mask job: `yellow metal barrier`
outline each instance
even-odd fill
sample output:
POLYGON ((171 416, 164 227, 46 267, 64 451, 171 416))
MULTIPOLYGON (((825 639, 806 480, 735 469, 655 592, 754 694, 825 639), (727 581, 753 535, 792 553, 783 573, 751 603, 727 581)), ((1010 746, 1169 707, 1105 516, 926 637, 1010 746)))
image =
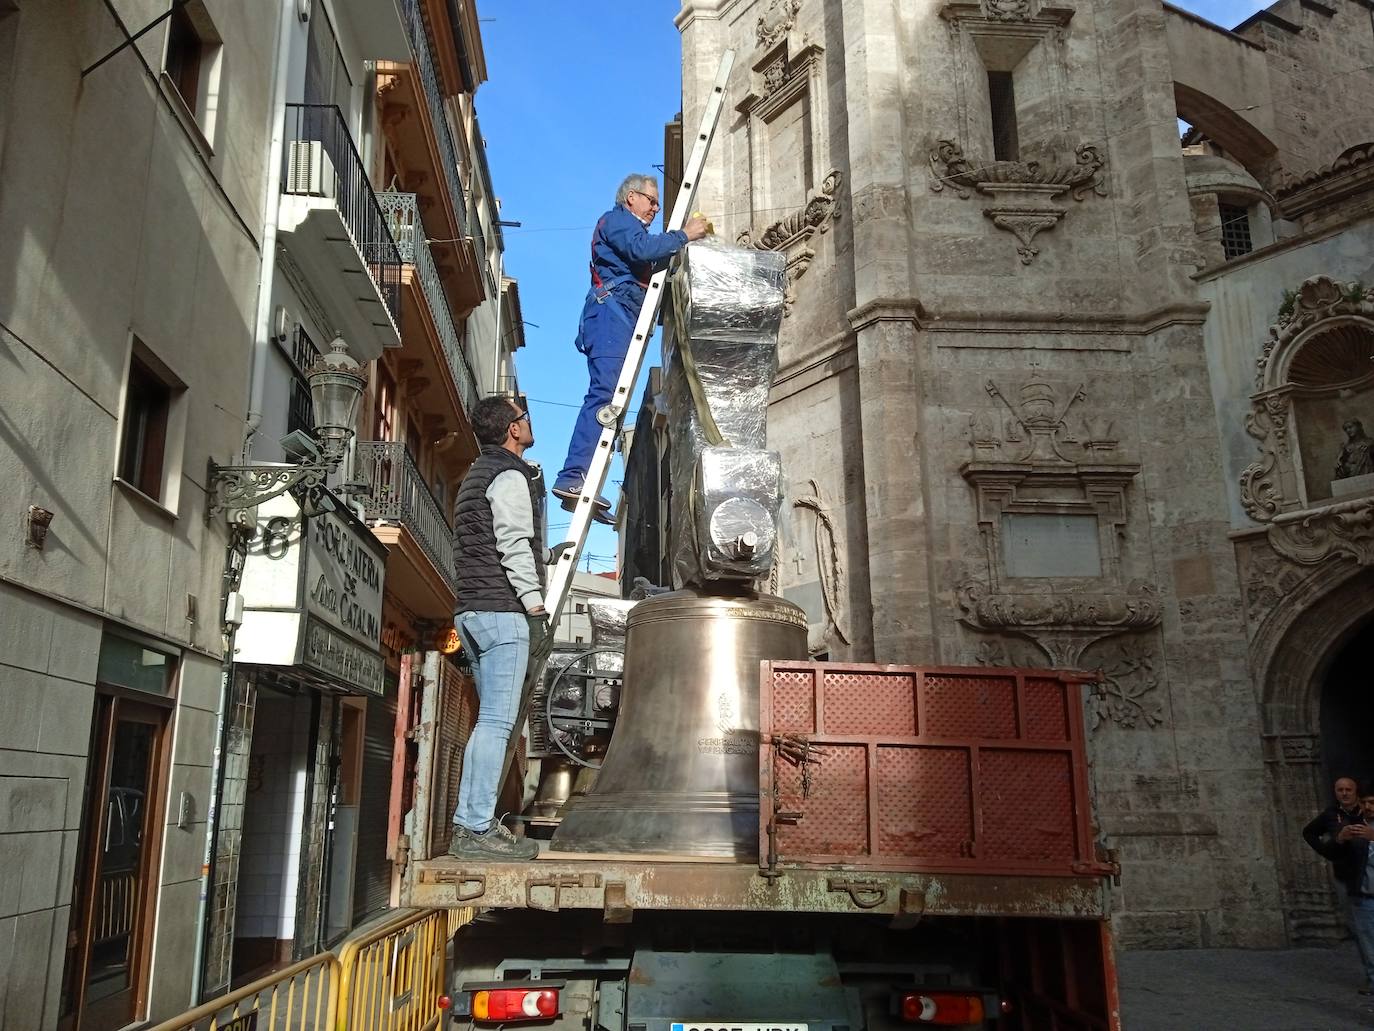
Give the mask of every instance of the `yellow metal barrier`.
POLYGON ((458 929, 473 919, 477 910, 469 908, 405 910, 371 930, 344 942, 338 953, 326 952, 292 965, 147 1030, 154 1031, 336 1031, 433 1031, 444 1019, 437 1000, 445 993, 446 946, 458 929))
POLYGON ((327 1031, 337 1024, 341 981, 338 959, 331 953, 323 953, 290 966, 156 1026, 148 1031, 227 1031, 256 1027, 261 1031, 327 1031))
POLYGON ((345 942, 339 953, 341 980, 338 1031, 431 1031, 441 1025, 444 1014, 437 1005, 445 991, 446 944, 458 928, 472 919, 473 909, 437 910, 407 910, 369 932, 345 942))

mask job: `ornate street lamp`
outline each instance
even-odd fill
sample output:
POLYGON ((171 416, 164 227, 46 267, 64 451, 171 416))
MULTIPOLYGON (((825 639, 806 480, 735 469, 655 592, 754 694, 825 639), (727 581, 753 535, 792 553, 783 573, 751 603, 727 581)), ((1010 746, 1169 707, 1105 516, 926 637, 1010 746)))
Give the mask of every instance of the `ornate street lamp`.
POLYGON ((232 524, 245 529, 253 529, 252 509, 260 503, 290 491, 303 497, 309 509, 321 495, 329 474, 339 466, 353 433, 359 404, 367 381, 366 370, 347 354, 347 345, 341 337, 334 338, 327 353, 306 374, 311 390, 314 439, 298 432, 291 435, 291 445, 307 457, 298 463, 222 466, 210 461, 207 481, 211 494, 207 516, 226 511, 232 524))

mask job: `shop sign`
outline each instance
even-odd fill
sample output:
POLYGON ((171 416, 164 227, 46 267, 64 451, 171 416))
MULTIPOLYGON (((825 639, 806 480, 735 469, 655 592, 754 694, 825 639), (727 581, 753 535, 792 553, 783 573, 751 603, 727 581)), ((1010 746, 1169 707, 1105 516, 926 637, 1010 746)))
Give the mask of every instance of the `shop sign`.
POLYGON ((318 672, 379 696, 384 693, 384 664, 381 656, 360 646, 318 619, 308 617, 306 630, 303 663, 318 672))
POLYGON ((379 694, 383 692, 380 644, 386 549, 361 522, 351 517, 338 500, 339 511, 304 517, 292 496, 284 495, 259 506, 258 532, 249 546, 240 589, 244 602, 244 619, 234 638, 235 661, 283 666, 300 665, 352 689, 379 694))
POLYGON ((461 641, 455 627, 451 626, 440 631, 435 639, 435 649, 445 655, 451 655, 457 653, 461 648, 461 641))
POLYGON ((305 586, 306 608, 311 614, 359 643, 377 651, 380 645, 383 576, 385 567, 385 551, 379 556, 374 552, 379 543, 365 527, 360 533, 348 522, 332 512, 309 519, 305 533, 305 586))

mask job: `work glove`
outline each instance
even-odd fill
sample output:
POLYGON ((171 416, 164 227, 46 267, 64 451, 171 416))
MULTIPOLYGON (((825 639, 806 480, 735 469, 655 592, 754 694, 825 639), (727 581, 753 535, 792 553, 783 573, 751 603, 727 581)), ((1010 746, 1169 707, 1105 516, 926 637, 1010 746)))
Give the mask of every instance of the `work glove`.
POLYGON ((545 564, 551 567, 556 564, 563 553, 572 547, 572 542, 564 541, 548 549, 548 557, 545 564))
POLYGON ((530 659, 529 664, 532 669, 542 666, 551 652, 554 641, 552 629, 547 612, 527 614, 527 619, 529 630, 530 659))

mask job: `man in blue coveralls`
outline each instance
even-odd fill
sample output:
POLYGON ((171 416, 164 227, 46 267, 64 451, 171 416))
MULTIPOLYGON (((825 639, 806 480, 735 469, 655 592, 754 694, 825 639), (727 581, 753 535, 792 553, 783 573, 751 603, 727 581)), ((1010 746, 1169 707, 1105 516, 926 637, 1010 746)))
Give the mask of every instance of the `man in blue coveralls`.
MULTIPOLYGON (((591 240, 591 285, 582 312, 575 347, 587 357, 590 383, 574 428, 566 460, 551 490, 566 510, 574 511, 602 428, 596 418, 598 411, 611 401, 651 276, 688 242, 705 237, 709 225, 701 216, 690 219, 682 229, 658 235, 647 231, 660 207, 657 179, 633 173, 620 184, 614 207, 599 219, 591 240)), ((609 500, 597 496, 593 518, 612 525, 609 500)))

